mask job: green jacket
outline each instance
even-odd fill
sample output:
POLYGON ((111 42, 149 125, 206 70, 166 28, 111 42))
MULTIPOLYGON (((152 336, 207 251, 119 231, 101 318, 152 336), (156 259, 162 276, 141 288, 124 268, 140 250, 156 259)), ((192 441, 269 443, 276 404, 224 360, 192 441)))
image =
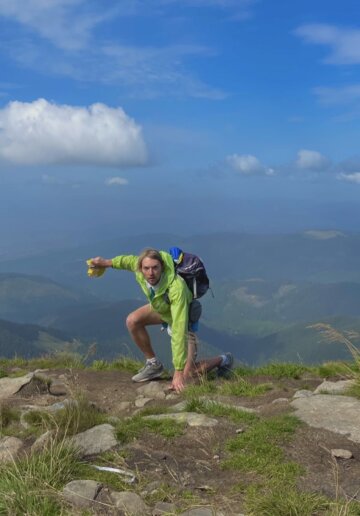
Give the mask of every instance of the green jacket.
POLYGON ((154 298, 150 301, 149 291, 146 282, 142 273, 137 270, 138 257, 133 255, 124 255, 118 256, 112 259, 112 265, 114 269, 128 270, 134 272, 136 278, 153 309, 160 314, 163 321, 171 325, 172 334, 171 341, 173 363, 175 370, 183 370, 185 366, 187 355, 188 311, 189 313, 189 306, 192 300, 192 295, 185 282, 180 276, 175 273, 174 265, 171 255, 165 252, 160 251, 165 267, 161 277, 159 287, 156 291, 154 298), (169 303, 166 300, 164 294, 167 293, 169 303))

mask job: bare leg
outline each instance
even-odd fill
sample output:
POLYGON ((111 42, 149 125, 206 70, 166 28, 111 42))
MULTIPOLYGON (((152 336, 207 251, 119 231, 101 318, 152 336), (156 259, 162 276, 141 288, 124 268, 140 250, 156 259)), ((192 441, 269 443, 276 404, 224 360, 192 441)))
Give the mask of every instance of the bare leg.
POLYGON ((126 322, 127 327, 132 338, 135 343, 143 353, 147 360, 156 357, 152 347, 150 337, 145 326, 161 324, 162 320, 159 314, 151 309, 151 305, 146 305, 141 307, 128 315, 126 322))
POLYGON ((184 372, 185 377, 190 377, 199 376, 211 371, 213 369, 220 366, 222 361, 222 357, 218 356, 207 359, 202 360, 197 363, 197 338, 195 333, 189 331, 188 336, 188 351, 187 360, 184 372))

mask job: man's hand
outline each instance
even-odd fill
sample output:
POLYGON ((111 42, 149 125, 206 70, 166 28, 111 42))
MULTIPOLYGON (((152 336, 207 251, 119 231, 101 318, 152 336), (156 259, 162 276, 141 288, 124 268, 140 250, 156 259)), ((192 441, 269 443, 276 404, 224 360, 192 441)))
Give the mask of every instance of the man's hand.
POLYGON ((174 373, 172 383, 172 389, 179 393, 184 389, 185 385, 184 372, 182 371, 176 370, 174 373))
POLYGON ((103 257, 95 257, 90 260, 91 264, 90 267, 93 268, 104 268, 111 267, 112 265, 112 260, 101 258, 103 257))

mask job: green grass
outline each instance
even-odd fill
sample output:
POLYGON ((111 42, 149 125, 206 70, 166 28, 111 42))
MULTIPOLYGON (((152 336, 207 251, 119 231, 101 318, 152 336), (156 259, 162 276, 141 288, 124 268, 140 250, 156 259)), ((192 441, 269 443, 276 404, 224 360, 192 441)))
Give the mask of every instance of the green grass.
POLYGON ((289 440, 300 423, 297 418, 287 415, 283 415, 267 419, 260 420, 245 432, 228 441, 226 447, 230 453, 228 458, 224 463, 224 467, 234 469, 257 473, 268 478, 286 479, 287 481, 294 480, 300 472, 300 468, 294 463, 284 462, 284 454, 279 444, 289 440))
POLYGON ((11 430, 12 427, 17 425, 20 419, 20 411, 16 410, 5 404, 0 406, 0 434, 8 434, 8 432, 12 433, 11 430))
POLYGON ((84 431, 94 426, 107 422, 106 416, 90 403, 87 399, 80 395, 72 402, 68 404, 63 408, 53 413, 42 411, 30 411, 24 416, 26 422, 36 429, 37 434, 50 429, 55 429, 60 437, 65 434, 72 435, 84 431))
POLYGON ((208 402, 204 400, 200 400, 199 398, 192 398, 187 400, 186 409, 188 411, 202 413, 210 416, 217 417, 224 417, 228 418, 235 423, 252 423, 258 420, 258 416, 257 415, 215 402, 208 402))
POLYGON ((329 515, 328 508, 329 510, 329 501, 324 497, 316 493, 307 493, 299 492, 295 487, 289 487, 285 489, 280 485, 275 484, 266 488, 257 485, 249 487, 246 493, 246 508, 248 516, 312 516, 321 514, 325 514, 329 515))
POLYGON ((0 465, 0 514, 7 515, 50 516, 63 513, 61 500, 57 493, 63 486, 72 479, 79 467, 79 461, 75 450, 68 445, 63 440, 59 442, 52 441, 46 450, 26 457, 19 461, 0 465))
POLYGON ((110 370, 127 371, 133 373, 137 372, 142 365, 143 365, 140 361, 126 357, 120 357, 112 361, 100 360, 94 360, 89 368, 97 371, 101 370, 110 370))
POLYGON ((144 419, 143 415, 140 414, 130 418, 125 419, 116 425, 116 434, 119 441, 124 444, 138 438, 146 431, 155 433, 169 439, 174 438, 183 434, 185 429, 185 423, 177 422, 170 418, 166 418, 157 420, 155 419, 144 419))
POLYGON ((360 381, 358 380, 352 387, 345 392, 346 395, 352 396, 360 399, 360 381))
POLYGON ((307 366, 300 364, 276 362, 272 362, 263 366, 255 367, 239 366, 234 369, 235 374, 240 377, 267 376, 273 377, 275 379, 283 379, 288 378, 299 379, 306 373, 316 373, 316 367, 307 366))
POLYGON ((253 384, 243 378, 239 377, 235 377, 230 381, 225 381, 219 386, 218 391, 219 394, 232 396, 255 397, 263 394, 268 391, 272 389, 272 385, 268 383, 258 384, 253 384))
POLYGON ((25 359, 20 357, 16 357, 12 359, 0 359, 0 366, 7 369, 12 368, 20 368, 24 370, 24 372, 29 369, 48 369, 63 368, 82 369, 85 367, 84 362, 85 358, 79 354, 65 351, 61 351, 50 355, 29 359, 25 359))
POLYGON ((196 385, 197 384, 188 385, 184 393, 188 399, 205 395, 218 394, 232 396, 255 397, 263 394, 272 388, 271 384, 253 384, 236 373, 232 375, 231 380, 224 380, 217 383, 205 378, 201 378, 200 384, 196 385))
POLYGON ((339 377, 340 378, 350 378, 354 376, 354 374, 359 373, 359 366, 355 362, 351 362, 331 361, 333 362, 328 362, 321 364, 323 365, 318 366, 317 371, 319 375, 323 378, 339 377))
POLYGON ((256 376, 268 375, 276 379, 284 379, 286 378, 299 379, 305 374, 303 373, 313 372, 314 368, 300 364, 288 363, 279 363, 273 362, 254 369, 256 376))

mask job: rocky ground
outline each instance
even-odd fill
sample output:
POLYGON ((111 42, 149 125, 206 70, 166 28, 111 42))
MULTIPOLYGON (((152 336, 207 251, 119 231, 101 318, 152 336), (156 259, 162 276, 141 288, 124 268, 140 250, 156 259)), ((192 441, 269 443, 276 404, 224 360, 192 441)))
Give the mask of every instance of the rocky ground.
MULTIPOLYGON (((92 464, 100 464, 97 458, 107 450, 115 450, 122 458, 122 473, 112 472, 128 481, 128 491, 118 491, 103 482, 85 478, 76 480, 65 487, 63 494, 69 505, 69 514, 81 514, 84 509, 89 510, 88 514, 147 514, 238 515, 246 513, 242 486, 246 486, 257 479, 255 473, 224 469, 223 465, 230 453, 226 446, 227 440, 247 431, 247 426, 232 422, 230 418, 199 414, 191 414, 185 411, 184 396, 172 393, 169 380, 161 380, 139 385, 131 382, 131 373, 112 371, 68 370, 39 370, 17 378, 0 378, 0 404, 26 412, 39 408, 56 411, 81 393, 105 415, 111 416, 107 423, 75 436, 84 460, 92 464), (139 413, 144 408, 156 407, 157 418, 163 411, 167 416, 185 422, 185 431, 179 436, 170 438, 144 430, 140 435, 126 443, 119 442, 114 429, 119 421, 139 413), (50 390, 36 376, 52 380, 50 390)), ((300 491, 320 493, 333 500, 339 497, 360 501, 360 401, 335 392, 333 384, 323 384, 321 379, 308 376, 298 380, 293 379, 275 380, 270 377, 257 377, 249 380, 255 384, 269 382, 272 388, 263 394, 253 397, 206 395, 206 400, 253 413, 265 419, 284 413, 295 414, 305 422, 297 428, 291 439, 282 445, 286 458, 303 466, 303 472, 298 481, 300 491)), ((0 462, 19 457, 34 446, 35 437, 28 436, 24 439, 3 436, 0 440, 0 462)), ((337 382, 337 389, 346 387, 337 382)), ((41 448, 41 441, 35 445, 41 448)))

